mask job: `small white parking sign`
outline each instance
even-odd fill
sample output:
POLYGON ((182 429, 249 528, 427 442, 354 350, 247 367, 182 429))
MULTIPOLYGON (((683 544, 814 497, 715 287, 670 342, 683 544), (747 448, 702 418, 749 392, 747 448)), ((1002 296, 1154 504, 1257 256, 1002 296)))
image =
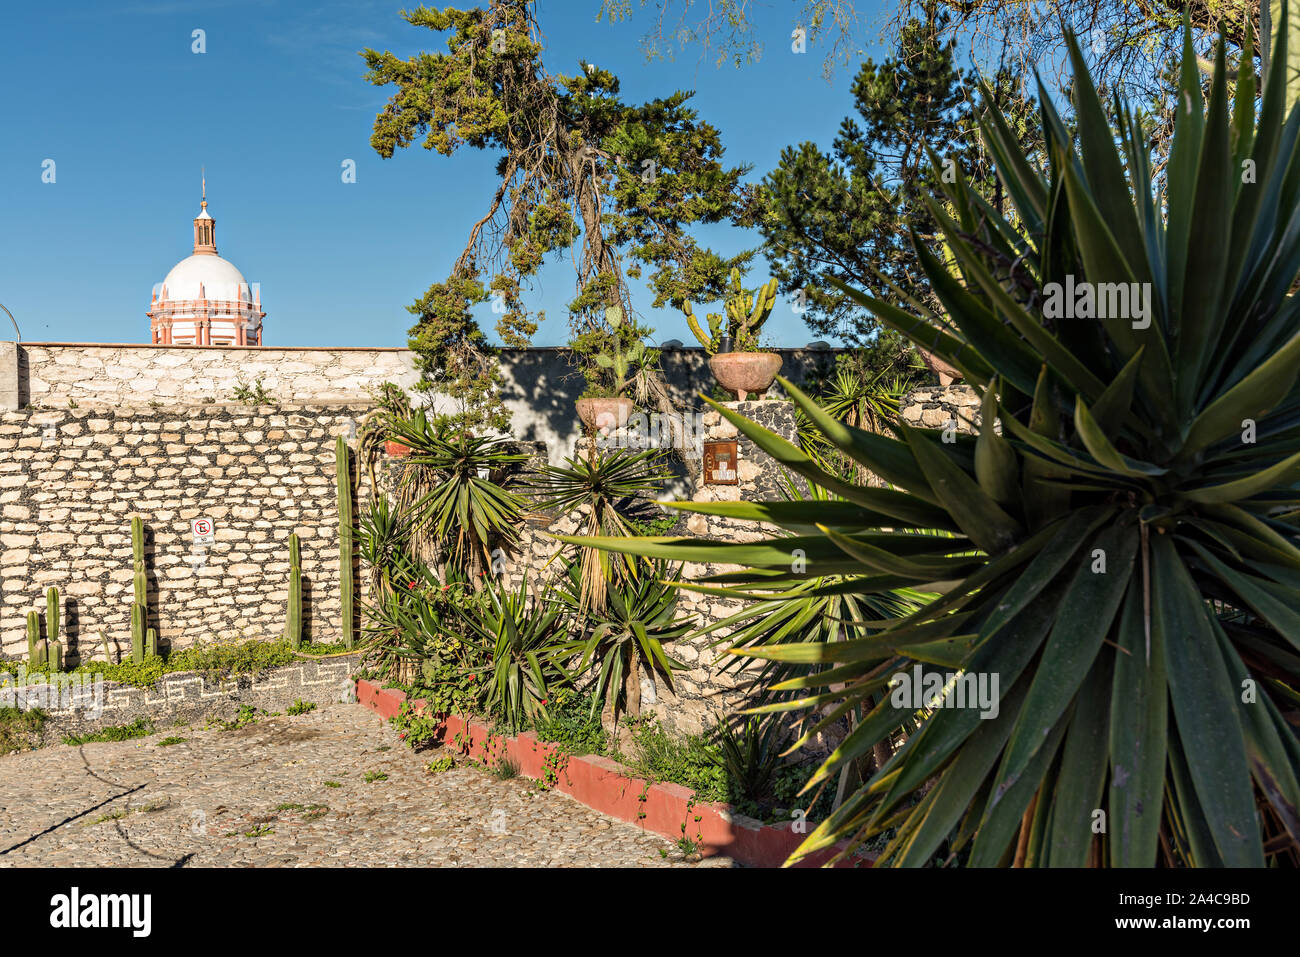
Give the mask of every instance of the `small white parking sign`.
POLYGON ((212 544, 214 541, 213 533, 214 529, 212 520, 205 518, 199 518, 192 521, 193 540, 195 544, 212 544))

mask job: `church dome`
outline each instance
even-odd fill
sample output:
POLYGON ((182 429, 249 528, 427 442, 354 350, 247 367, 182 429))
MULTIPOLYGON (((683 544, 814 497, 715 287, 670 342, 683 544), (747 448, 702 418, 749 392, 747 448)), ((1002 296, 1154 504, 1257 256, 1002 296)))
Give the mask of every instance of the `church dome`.
POLYGON ((167 345, 261 345, 263 312, 261 308, 260 291, 256 284, 250 284, 233 264, 218 255, 215 242, 215 221, 207 210, 205 188, 200 213, 194 220, 194 241, 193 254, 177 263, 160 283, 154 286, 150 310, 145 314, 150 318, 153 343, 167 345))
POLYGON ((252 301, 251 289, 241 273, 232 263, 215 254, 195 254, 184 259, 171 269, 162 282, 162 286, 166 291, 166 301, 207 299, 211 300, 252 301))

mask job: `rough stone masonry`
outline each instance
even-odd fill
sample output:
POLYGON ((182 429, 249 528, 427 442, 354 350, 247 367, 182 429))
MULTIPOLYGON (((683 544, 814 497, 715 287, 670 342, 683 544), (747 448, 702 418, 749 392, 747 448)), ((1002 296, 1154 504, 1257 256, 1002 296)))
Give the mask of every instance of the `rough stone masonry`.
POLYGON ((275 638, 283 632, 287 598, 289 534, 296 531, 301 541, 306 637, 322 642, 340 638, 337 507, 334 453, 335 435, 352 433, 367 405, 252 407, 213 405, 76 410, 27 408, 0 414, 0 637, 5 654, 26 656, 25 617, 30 609, 45 613, 45 589, 57 585, 63 601, 63 630, 70 654, 81 659, 103 658, 101 634, 119 649, 130 649, 129 605, 132 599, 131 515, 141 514, 146 528, 146 562, 149 573, 149 621, 163 643, 177 649, 206 639, 275 638), (192 520, 212 519, 214 542, 203 547, 193 544, 192 520))

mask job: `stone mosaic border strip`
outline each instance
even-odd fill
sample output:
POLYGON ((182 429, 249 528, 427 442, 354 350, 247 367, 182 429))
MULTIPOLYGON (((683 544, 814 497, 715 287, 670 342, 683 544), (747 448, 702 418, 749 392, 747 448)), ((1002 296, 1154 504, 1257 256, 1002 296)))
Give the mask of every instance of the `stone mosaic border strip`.
MULTIPOLYGON (((558 778, 551 787, 596 810, 674 840, 682 836, 682 822, 687 823, 687 835, 694 838, 698 832, 703 856, 723 855, 751 867, 780 867, 805 838, 787 825, 767 825, 739 813, 725 803, 692 802, 694 791, 672 783, 651 783, 603 755, 569 756, 558 764, 558 778)), ((494 735, 488 725, 449 714, 441 718, 441 741, 467 745, 470 758, 483 759, 490 753, 497 758, 504 752, 519 765, 521 775, 536 779, 556 775, 557 762, 550 760, 559 750, 528 731, 512 738, 494 735)), ((364 678, 356 683, 357 702, 387 719, 397 716, 408 696, 400 690, 383 688, 364 678)), ((805 858, 794 866, 804 868, 821 866, 845 847, 841 844, 805 858)), ((413 705, 422 712, 425 702, 417 699, 413 705)), ((870 859, 861 858, 861 866, 870 866, 870 859)))
MULTIPOLYGON (((69 732, 83 733, 131 723, 139 718, 148 718, 160 727, 170 723, 189 723, 200 719, 233 717, 244 704, 270 711, 282 711, 300 699, 318 704, 355 700, 355 675, 362 657, 359 653, 331 658, 308 658, 253 674, 227 675, 211 679, 199 671, 166 673, 152 688, 109 682, 81 685, 70 691, 51 684, 33 684, 15 688, 0 688, 0 705, 11 704, 24 709, 40 707, 49 714, 41 741, 46 744, 69 732)), ((0 663, 2 675, 11 663, 0 663)))

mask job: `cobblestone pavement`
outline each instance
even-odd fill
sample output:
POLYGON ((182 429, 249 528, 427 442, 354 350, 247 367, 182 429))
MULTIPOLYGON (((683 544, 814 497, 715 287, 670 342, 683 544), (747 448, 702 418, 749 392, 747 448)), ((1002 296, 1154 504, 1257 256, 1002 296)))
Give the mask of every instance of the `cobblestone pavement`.
POLYGON ((0 757, 0 866, 576 866, 728 866, 726 858, 688 863, 670 842, 626 823, 610 819, 556 792, 540 792, 526 779, 501 780, 471 765, 432 775, 424 767, 440 751, 413 754, 382 719, 356 705, 338 704, 300 716, 267 717, 234 730, 169 728, 147 738, 76 746, 56 745, 36 751, 0 757), (158 746, 167 736, 187 738, 183 743, 158 746))

